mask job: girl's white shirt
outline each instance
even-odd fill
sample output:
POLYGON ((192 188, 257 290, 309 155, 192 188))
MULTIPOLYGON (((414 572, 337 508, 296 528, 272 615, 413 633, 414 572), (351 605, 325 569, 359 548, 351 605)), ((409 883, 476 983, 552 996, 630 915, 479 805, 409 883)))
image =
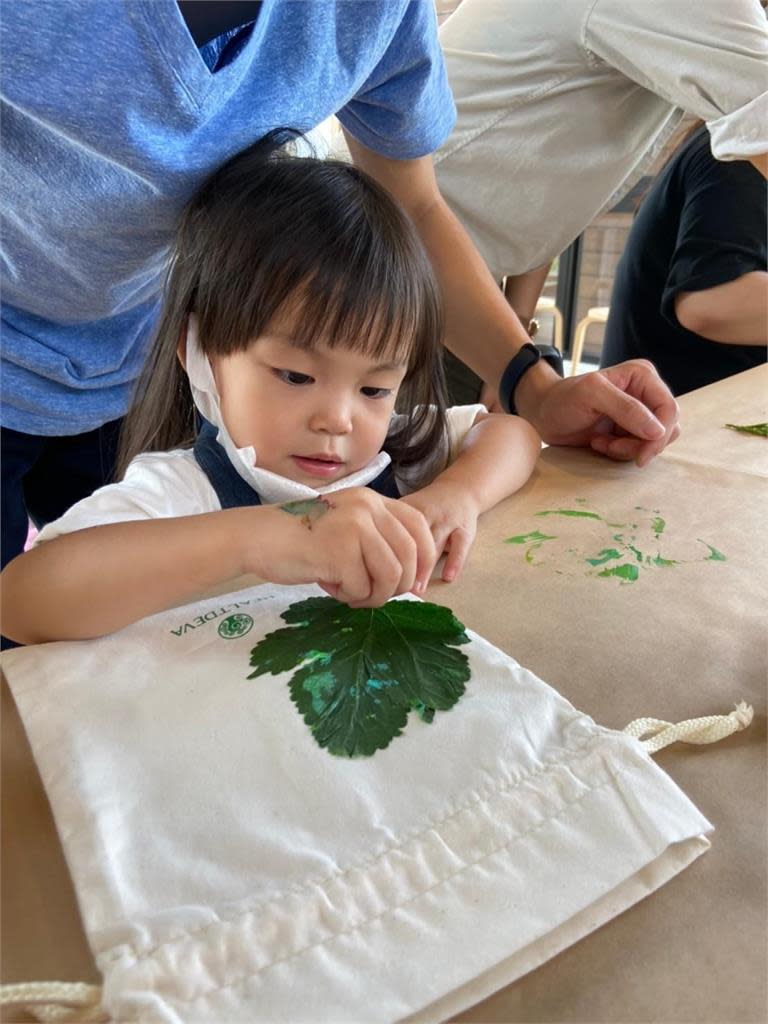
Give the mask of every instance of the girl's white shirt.
MULTIPOLYGON (((35 545, 66 533, 99 525, 152 518, 176 517, 218 511, 221 506, 215 490, 190 449, 177 449, 169 452, 153 452, 139 455, 131 462, 122 481, 101 488, 69 509, 61 518, 43 528, 35 540, 35 545)), ((362 469, 328 485, 315 489, 258 467, 257 454, 252 446, 238 448, 229 434, 221 414, 219 398, 211 366, 199 347, 196 320, 191 316, 187 334, 186 368, 196 409, 217 429, 217 438, 239 475, 258 492, 263 504, 312 498, 343 488, 366 485, 376 478, 391 461, 389 454, 380 452, 362 469)), ((447 412, 447 450, 434 452, 435 463, 439 464, 446 453, 450 462, 455 457, 465 436, 485 407, 477 405, 451 407, 447 412)), ((415 490, 412 479, 426 468, 422 464, 409 474, 398 474, 396 478, 401 494, 415 490)))

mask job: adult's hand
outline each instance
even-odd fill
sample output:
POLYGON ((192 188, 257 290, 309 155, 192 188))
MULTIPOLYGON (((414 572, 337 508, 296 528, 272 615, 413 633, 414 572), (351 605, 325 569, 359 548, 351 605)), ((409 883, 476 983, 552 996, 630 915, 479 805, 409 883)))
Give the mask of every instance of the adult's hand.
POLYGON ((515 394, 517 410, 533 424, 547 444, 591 447, 595 451, 619 461, 633 461, 643 467, 679 436, 679 408, 675 399, 650 361, 639 359, 563 380, 554 379, 554 374, 537 373, 538 365, 521 379, 515 394))

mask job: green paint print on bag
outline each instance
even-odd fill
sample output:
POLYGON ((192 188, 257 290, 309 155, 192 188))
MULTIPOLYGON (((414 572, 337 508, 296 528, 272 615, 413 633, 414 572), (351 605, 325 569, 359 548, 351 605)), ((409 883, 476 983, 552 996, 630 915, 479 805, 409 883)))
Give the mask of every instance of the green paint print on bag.
POLYGON ((267 635, 251 650, 252 679, 269 672, 274 675, 294 669, 288 686, 291 698, 319 746, 340 757, 368 756, 386 747, 403 732, 412 709, 426 724, 432 722, 436 711, 450 710, 463 694, 470 674, 467 656, 455 648, 469 641, 464 627, 447 608, 424 602, 391 600, 380 608, 353 609, 329 597, 315 597, 290 605, 281 616, 288 625, 267 635))
MULTIPOLYGON (((608 520, 597 512, 581 508, 569 508, 549 509, 534 513, 535 517, 566 517, 570 520, 590 520, 594 523, 602 523, 613 543, 605 544, 609 537, 604 537, 603 546, 594 554, 589 554, 581 548, 567 547, 565 554, 570 562, 585 563, 591 568, 582 571, 587 575, 605 578, 617 578, 622 584, 635 583, 640 579, 641 570, 673 567, 704 561, 726 561, 726 555, 700 538, 696 542, 704 544, 709 553, 704 558, 672 558, 663 556, 656 545, 663 536, 668 543, 667 522, 658 510, 635 505, 634 512, 647 515, 632 518, 646 519, 644 526, 653 539, 651 543, 658 549, 653 553, 647 553, 643 549, 649 538, 638 539, 639 522, 621 523, 608 520), (617 529, 628 532, 612 533, 617 529)), ((524 561, 533 566, 551 565, 558 547, 558 544, 549 544, 545 553, 550 557, 537 558, 537 553, 545 542, 557 541, 559 536, 544 534, 536 530, 506 538, 504 543, 525 546, 524 561)), ((557 567, 553 570, 559 575, 575 575, 557 567)), ((587 499, 575 498, 574 504, 584 505, 587 499)))

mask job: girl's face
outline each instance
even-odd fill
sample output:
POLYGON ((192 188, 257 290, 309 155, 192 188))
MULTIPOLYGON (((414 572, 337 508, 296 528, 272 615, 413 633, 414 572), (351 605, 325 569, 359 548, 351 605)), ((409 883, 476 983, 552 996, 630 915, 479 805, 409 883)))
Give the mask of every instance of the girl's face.
POLYGON ((238 447, 254 446, 258 467, 317 488, 363 468, 382 449, 394 408, 396 396, 408 367, 396 358, 379 360, 341 347, 331 348, 321 342, 310 350, 298 348, 287 331, 278 325, 257 338, 246 351, 211 358, 222 414, 231 437, 238 447))

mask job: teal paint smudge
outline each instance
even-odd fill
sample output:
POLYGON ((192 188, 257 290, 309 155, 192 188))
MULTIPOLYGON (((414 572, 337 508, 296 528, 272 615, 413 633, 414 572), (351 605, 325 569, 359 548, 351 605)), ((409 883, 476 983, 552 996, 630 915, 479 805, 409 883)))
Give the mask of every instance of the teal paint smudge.
POLYGON ((654 533, 656 539, 660 538, 661 533, 663 533, 666 525, 665 521, 662 517, 658 516, 652 522, 651 528, 654 533))

